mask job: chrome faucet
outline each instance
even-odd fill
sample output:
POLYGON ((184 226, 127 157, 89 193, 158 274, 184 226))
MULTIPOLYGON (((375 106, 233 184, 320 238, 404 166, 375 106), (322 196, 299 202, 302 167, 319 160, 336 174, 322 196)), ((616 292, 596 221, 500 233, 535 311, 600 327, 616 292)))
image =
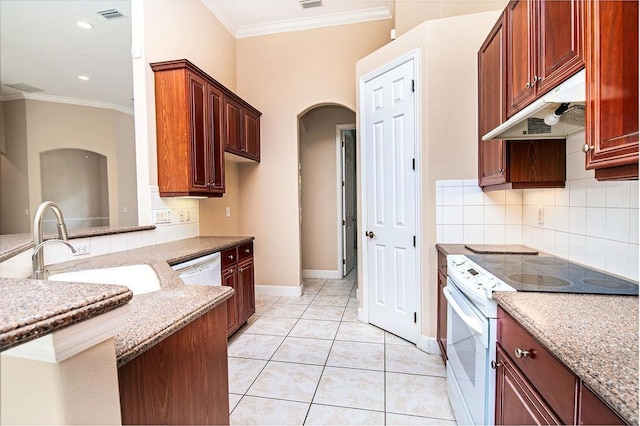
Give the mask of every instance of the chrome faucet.
POLYGON ((72 245, 67 242, 68 235, 62 212, 55 202, 50 201, 46 201, 39 206, 34 216, 33 232, 34 250, 32 257, 33 274, 33 278, 42 280, 47 278, 47 274, 44 267, 44 252, 43 248, 46 244, 59 242, 66 244, 74 254, 76 251, 72 245), (43 223, 44 215, 47 209, 51 209, 57 219, 58 239, 43 241, 43 223))

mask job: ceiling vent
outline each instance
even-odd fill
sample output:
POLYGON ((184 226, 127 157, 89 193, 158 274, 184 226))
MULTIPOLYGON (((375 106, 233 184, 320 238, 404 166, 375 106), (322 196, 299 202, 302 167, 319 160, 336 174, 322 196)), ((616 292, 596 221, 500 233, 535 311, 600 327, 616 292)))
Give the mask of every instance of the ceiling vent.
POLYGON ((104 10, 98 11, 96 13, 102 16, 106 19, 111 20, 109 19, 114 19, 124 17, 124 16, 121 12, 116 9, 108 9, 104 10))
POLYGON ((29 85, 25 83, 21 82, 22 83, 10 84, 5 84, 6 87, 10 87, 27 93, 41 92, 44 90, 29 85))
POLYGON ((322 0, 300 0, 301 8, 305 9, 322 6, 322 0))

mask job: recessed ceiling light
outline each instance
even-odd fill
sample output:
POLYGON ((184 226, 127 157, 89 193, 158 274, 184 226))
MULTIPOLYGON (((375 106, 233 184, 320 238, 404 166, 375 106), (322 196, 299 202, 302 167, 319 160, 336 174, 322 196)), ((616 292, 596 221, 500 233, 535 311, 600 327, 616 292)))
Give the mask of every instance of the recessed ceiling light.
POLYGON ((76 24, 78 26, 81 28, 86 29, 92 29, 93 27, 93 25, 87 22, 83 21, 77 21, 76 24))
POLYGON ((87 76, 83 75, 79 75, 78 78, 79 79, 85 81, 87 81, 91 79, 87 76))

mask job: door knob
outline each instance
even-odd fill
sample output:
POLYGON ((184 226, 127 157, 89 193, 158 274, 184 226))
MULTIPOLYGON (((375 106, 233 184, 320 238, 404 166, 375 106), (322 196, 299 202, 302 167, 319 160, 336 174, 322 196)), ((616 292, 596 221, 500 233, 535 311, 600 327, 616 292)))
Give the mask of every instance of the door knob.
POLYGON ((372 232, 366 232, 365 235, 370 238, 374 238, 375 236, 376 235, 372 232))

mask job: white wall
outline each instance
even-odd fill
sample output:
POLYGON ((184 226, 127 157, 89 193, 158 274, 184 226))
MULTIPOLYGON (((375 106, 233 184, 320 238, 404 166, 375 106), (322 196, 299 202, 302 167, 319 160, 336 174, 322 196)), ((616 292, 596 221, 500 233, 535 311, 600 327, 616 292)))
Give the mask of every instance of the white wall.
POLYGON ((437 241, 443 243, 476 243, 499 244, 509 243, 522 244, 579 263, 638 281, 639 256, 638 247, 639 236, 638 225, 638 181, 623 181, 601 182, 595 180, 593 170, 584 169, 584 153, 580 150, 584 142, 584 131, 567 138, 567 179, 565 188, 552 189, 495 191, 483 193, 477 185, 477 180, 451 181, 437 181, 437 241), (543 208, 543 223, 538 222, 538 211, 543 208))

